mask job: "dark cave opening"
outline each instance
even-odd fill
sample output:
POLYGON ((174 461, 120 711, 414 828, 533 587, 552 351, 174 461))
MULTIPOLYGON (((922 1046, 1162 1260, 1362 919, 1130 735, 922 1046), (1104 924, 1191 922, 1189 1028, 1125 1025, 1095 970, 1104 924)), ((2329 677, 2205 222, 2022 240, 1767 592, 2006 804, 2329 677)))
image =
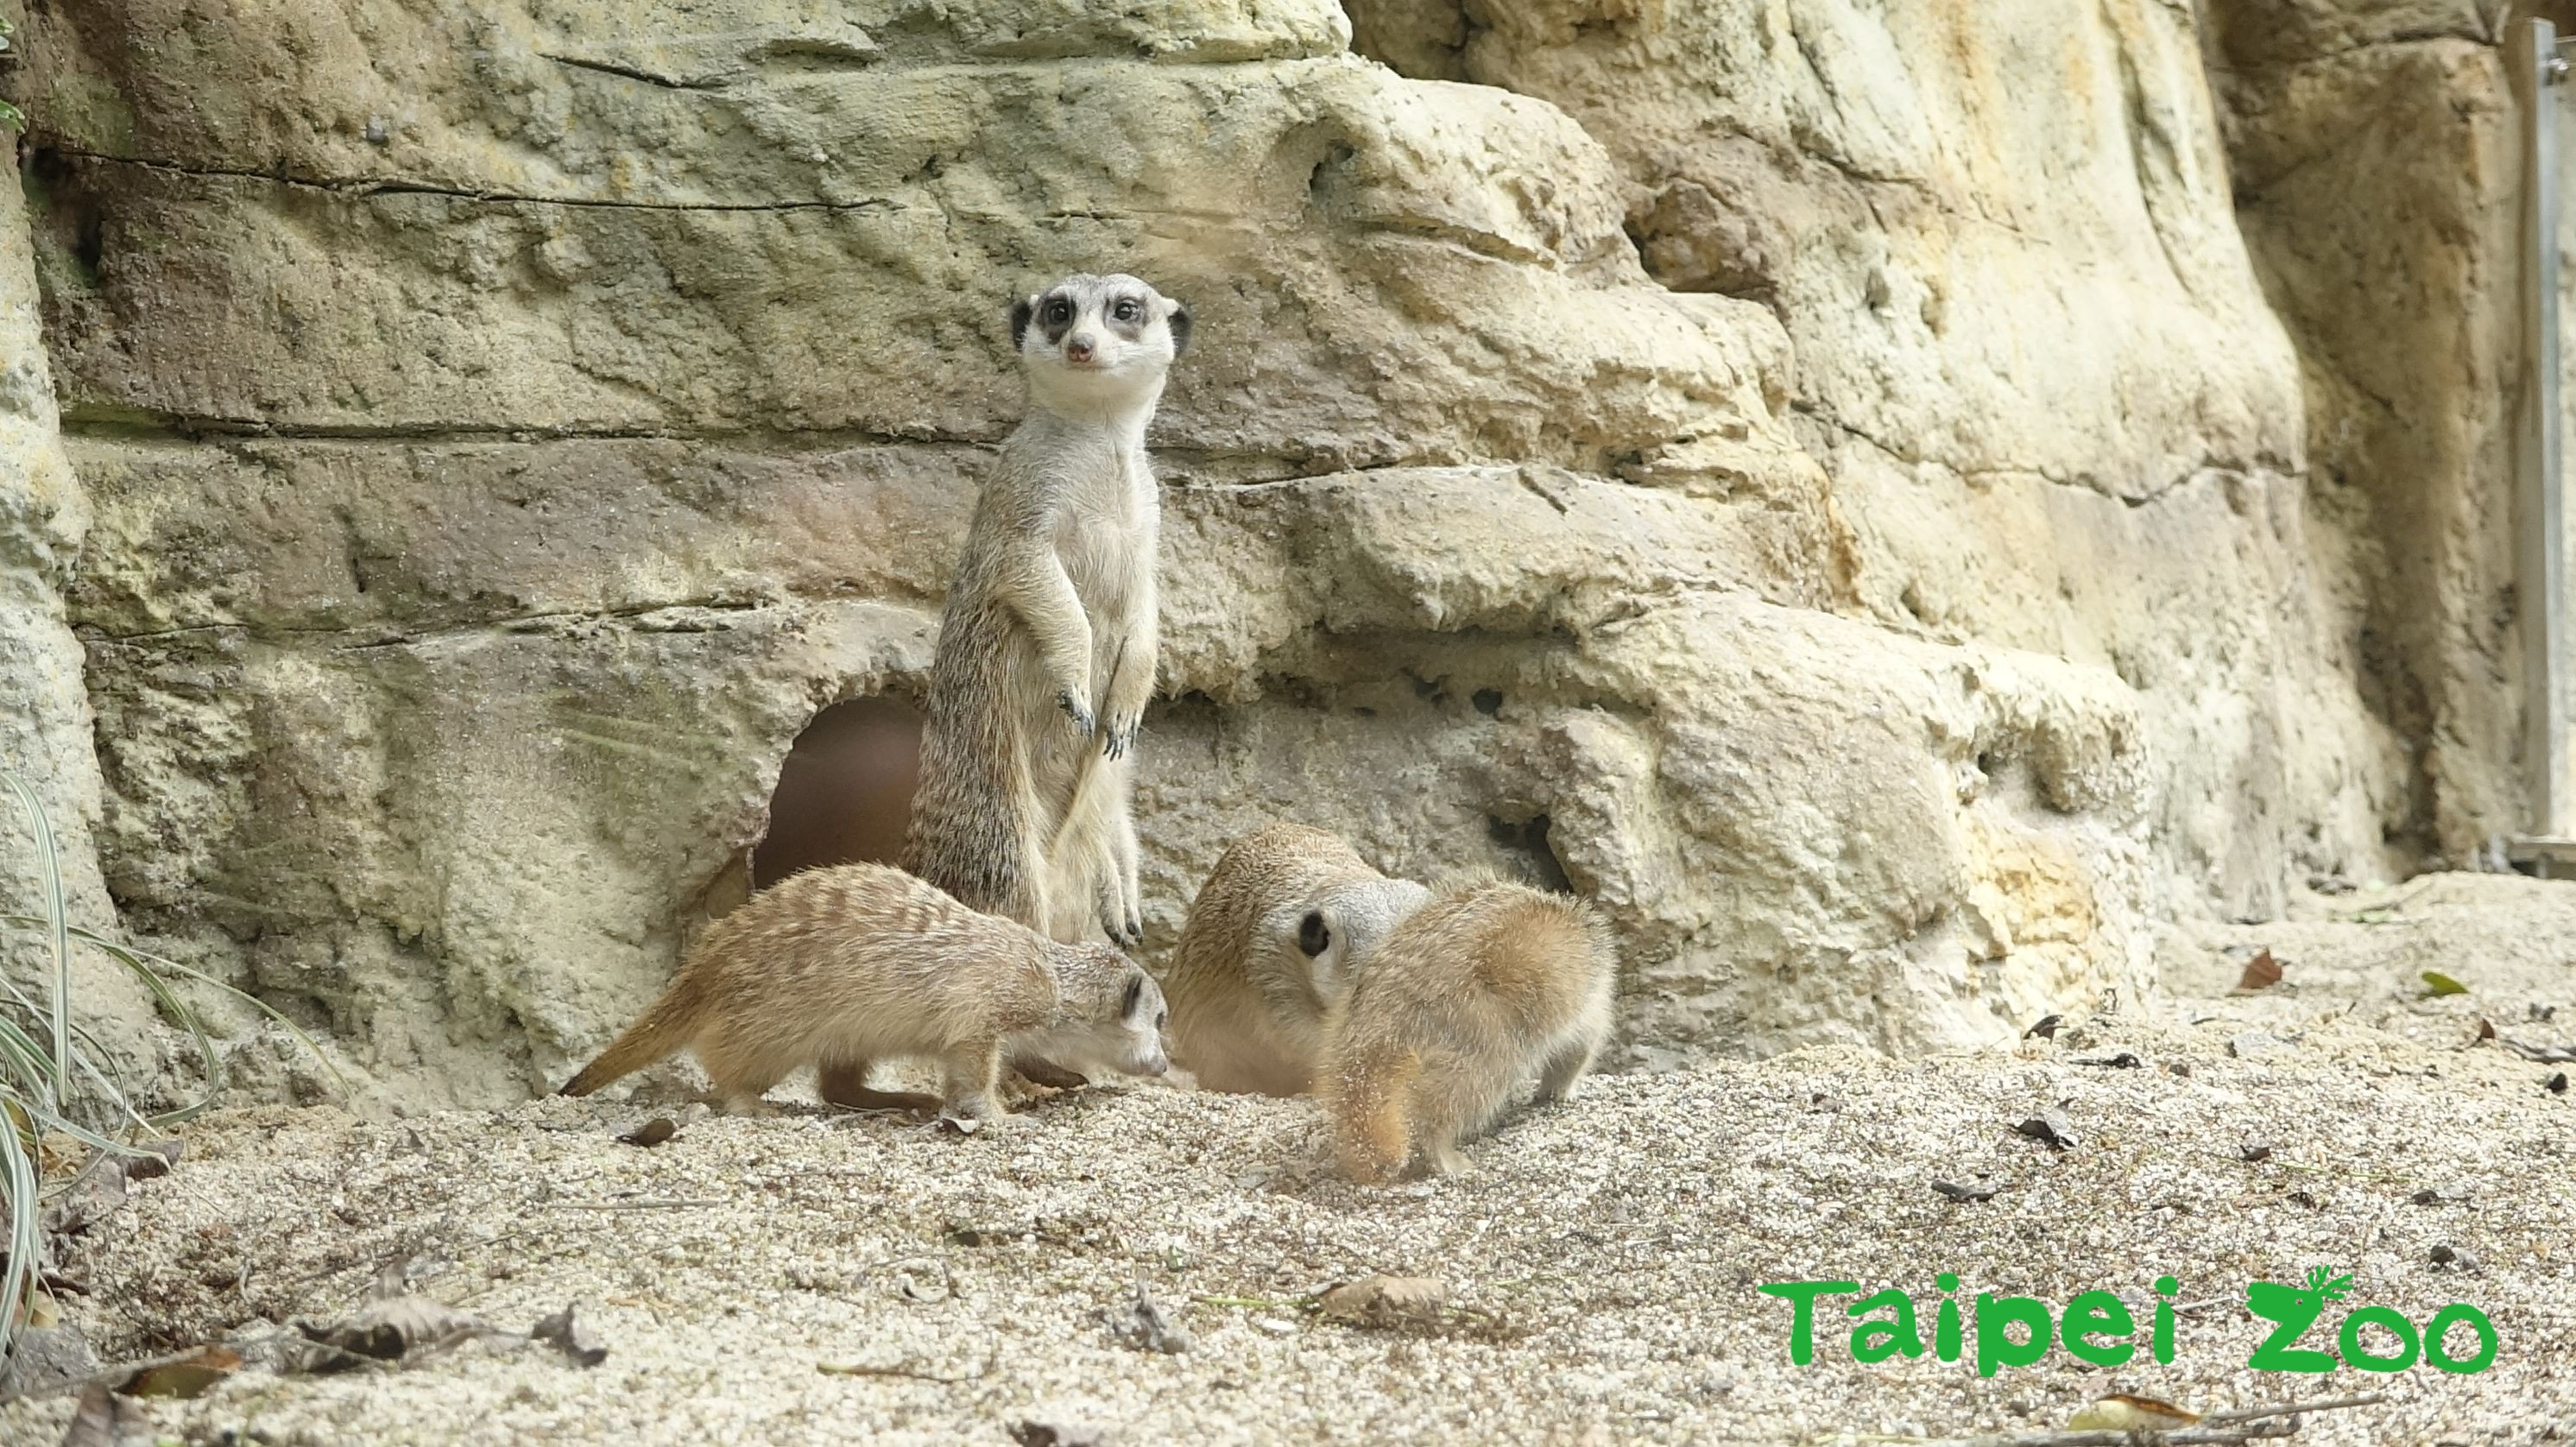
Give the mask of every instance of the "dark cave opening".
POLYGON ((1576 892, 1549 840, 1552 822, 1548 814, 1540 812, 1518 822, 1489 814, 1487 823, 1489 838, 1515 857, 1527 879, 1543 888, 1566 893, 1576 892))
POLYGON ((792 744, 771 799, 767 832, 751 852, 751 886, 760 890, 802 869, 852 862, 898 862, 918 777, 922 718, 918 710, 897 698, 869 697, 834 704, 817 713, 792 744))

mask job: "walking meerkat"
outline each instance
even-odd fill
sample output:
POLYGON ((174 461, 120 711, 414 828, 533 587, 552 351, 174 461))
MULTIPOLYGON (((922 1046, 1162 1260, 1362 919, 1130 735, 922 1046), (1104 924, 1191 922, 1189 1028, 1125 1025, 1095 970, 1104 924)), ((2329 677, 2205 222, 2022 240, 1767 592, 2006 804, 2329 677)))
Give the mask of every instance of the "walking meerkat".
POLYGON ((1168 1066, 1161 1035, 1166 1005, 1153 978, 1113 948, 1050 942, 1021 924, 977 912, 903 870, 863 863, 807 870, 782 881, 710 925, 663 996, 560 1091, 583 1096, 686 1047, 694 1052, 730 1112, 754 1113, 766 1092, 802 1065, 819 1064, 863 1081, 871 1061, 903 1057, 936 1059, 945 1070, 944 1108, 959 1116, 986 1120, 1004 1113, 993 1092, 1003 1053, 1032 1048, 1073 1068, 1159 1076, 1168 1066))
POLYGON ((1422 884, 1387 877, 1367 864, 1339 835, 1298 824, 1273 823, 1237 840, 1222 854, 1191 907, 1163 982, 1171 1013, 1172 1057, 1206 1089, 1293 1097, 1311 1088, 1327 1014, 1378 939, 1431 896, 1422 884))
POLYGON ((1581 900, 1494 879, 1450 883, 1386 934, 1326 1021, 1319 1084, 1342 1169, 1356 1181, 1382 1182, 1407 1169, 1448 1174, 1468 1167, 1456 1143, 1487 1128, 1510 1103, 1518 1084, 1536 1073, 1540 1103, 1568 1097, 1604 1042, 1612 1025, 1615 954, 1606 927, 1581 900))

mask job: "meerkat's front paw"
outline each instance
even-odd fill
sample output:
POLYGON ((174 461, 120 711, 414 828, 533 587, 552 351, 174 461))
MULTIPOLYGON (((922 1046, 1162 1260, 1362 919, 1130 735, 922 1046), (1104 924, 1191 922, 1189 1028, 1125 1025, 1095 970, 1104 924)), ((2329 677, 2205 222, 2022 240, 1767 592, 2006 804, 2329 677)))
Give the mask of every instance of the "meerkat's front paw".
POLYGON ((1133 713, 1120 713, 1113 716, 1105 733, 1103 748, 1104 757, 1115 760, 1124 757, 1132 747, 1141 726, 1141 711, 1133 713))
POLYGON ((1096 730, 1095 716, 1087 703, 1069 690, 1060 690, 1057 699, 1059 705, 1071 719, 1078 733, 1089 738, 1096 730))
POLYGON ((951 1114, 943 1115, 943 1119, 954 1120, 961 1128, 961 1133, 990 1132, 1001 1134, 1012 1134, 1034 1129, 1038 1122, 1028 1114, 997 1110, 990 1114, 961 1118, 951 1114))
POLYGON ((1099 920, 1111 944, 1131 953, 1143 944, 1142 922, 1122 906, 1104 906, 1099 920))
POLYGON ((980 1125, 1005 1116, 1007 1110, 993 1092, 978 1088, 957 1089, 953 1087, 938 1112, 941 1119, 959 1123, 970 1122, 980 1125))
POLYGON ((961 1135, 973 1135, 984 1132, 1009 1133, 1025 1129, 1031 1122, 1027 1116, 1008 1113, 997 1108, 986 1110, 952 1108, 939 1111, 935 1123, 947 1126, 961 1135))

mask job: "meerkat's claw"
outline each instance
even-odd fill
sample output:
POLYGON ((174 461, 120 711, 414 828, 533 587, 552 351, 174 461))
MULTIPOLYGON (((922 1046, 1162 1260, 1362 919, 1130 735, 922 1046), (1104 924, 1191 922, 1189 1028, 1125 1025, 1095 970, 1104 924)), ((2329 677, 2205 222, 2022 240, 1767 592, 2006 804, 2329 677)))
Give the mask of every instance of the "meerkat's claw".
POLYGON ((1123 758, 1133 747, 1141 725, 1141 715, 1121 714, 1113 717, 1106 730, 1103 751, 1106 758, 1115 759, 1123 758))
POLYGON ((981 1132, 1014 1133, 1033 1129, 1037 1123, 1034 1118, 1026 1114, 996 1110, 988 1114, 965 1115, 955 1112, 944 1113, 941 1118, 958 1124, 961 1135, 981 1132))
POLYGON ((1073 722, 1078 732, 1087 738, 1096 731, 1096 720, 1091 710, 1068 689, 1058 692, 1057 702, 1073 722))
POLYGON ((1120 911, 1104 911, 1101 917, 1101 924, 1111 943, 1123 950, 1133 951, 1143 944, 1141 920, 1120 911))

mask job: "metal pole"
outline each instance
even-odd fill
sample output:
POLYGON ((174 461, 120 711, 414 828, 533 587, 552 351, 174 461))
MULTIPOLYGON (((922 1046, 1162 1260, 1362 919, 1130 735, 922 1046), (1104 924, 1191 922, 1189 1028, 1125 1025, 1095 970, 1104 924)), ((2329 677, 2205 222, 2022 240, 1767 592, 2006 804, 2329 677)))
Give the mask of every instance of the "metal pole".
POLYGON ((2515 841, 2514 856, 2535 862, 2545 877, 2554 863, 2575 859, 2567 768, 2570 743, 2563 672, 2567 637, 2566 541, 2561 476, 2559 167, 2556 88, 2568 71, 2558 54, 2555 27, 2547 20, 2529 19, 2512 24, 2505 39, 2508 76, 2518 100, 2522 123, 2521 338, 2515 448, 2518 547, 2517 594, 2525 679, 2525 764, 2530 836, 2515 841))

